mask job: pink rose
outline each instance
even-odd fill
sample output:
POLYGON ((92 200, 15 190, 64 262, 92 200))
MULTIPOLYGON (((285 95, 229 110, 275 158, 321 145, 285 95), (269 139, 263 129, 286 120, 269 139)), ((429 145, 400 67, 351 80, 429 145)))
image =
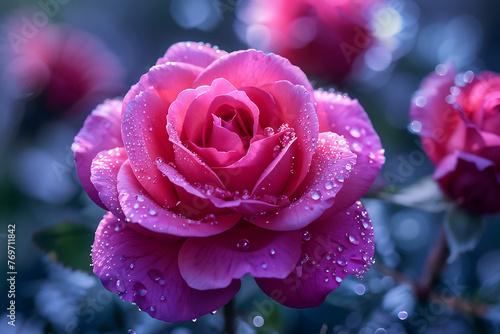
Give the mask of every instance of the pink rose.
POLYGON ((374 9, 385 2, 380 0, 339 0, 335 1, 327 0, 251 0, 238 16, 248 25, 245 32, 247 41, 251 46, 274 52, 288 59, 294 64, 299 66, 309 75, 315 75, 336 82, 341 81, 352 71, 355 60, 374 44, 375 40, 370 27, 374 9))
POLYGON ((285 305, 299 308, 319 306, 347 275, 362 275, 372 262, 374 248, 371 222, 359 199, 369 188, 384 161, 381 143, 366 114, 357 101, 336 93, 314 91, 303 72, 282 57, 251 50, 229 53, 196 43, 178 43, 169 48, 164 56, 132 87, 123 100, 108 100, 93 111, 76 137, 73 147, 79 177, 89 196, 108 212, 98 227, 92 253, 95 273, 107 289, 136 304, 155 318, 172 321, 192 319, 220 308, 235 295, 245 274, 255 277, 259 286, 272 298, 285 305))
POLYGON ((124 71, 116 56, 109 51, 97 37, 86 32, 77 30, 65 25, 58 25, 49 22, 41 26, 37 19, 41 11, 21 10, 7 17, 2 27, 7 41, 6 46, 1 52, 6 59, 6 71, 9 78, 9 82, 15 86, 20 96, 39 96, 43 106, 54 112, 66 112, 73 113, 85 110, 100 101, 107 96, 118 94, 123 90, 122 82, 124 71))
POLYGON ((420 136, 427 154, 436 167, 434 178, 448 196, 466 209, 479 213, 489 213, 500 212, 500 75, 492 72, 483 72, 476 76, 470 71, 458 75, 451 65, 439 65, 436 71, 425 78, 419 90, 415 94, 411 108, 412 126, 420 136))

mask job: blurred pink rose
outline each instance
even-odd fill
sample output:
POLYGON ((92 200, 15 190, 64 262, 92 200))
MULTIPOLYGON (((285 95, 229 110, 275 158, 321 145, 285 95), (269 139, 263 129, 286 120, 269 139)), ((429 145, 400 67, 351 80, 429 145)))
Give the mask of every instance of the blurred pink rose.
POLYGON ((434 178, 439 183, 441 188, 449 197, 468 210, 480 213, 500 212, 500 75, 492 72, 483 72, 477 75, 470 71, 458 75, 452 65, 439 65, 436 71, 425 78, 419 90, 415 94, 411 108, 412 126, 420 136, 427 154, 436 167, 434 178))
POLYGON ((16 86, 19 96, 37 96, 41 98, 44 106, 52 112, 67 112, 72 113, 82 111, 97 103, 106 97, 121 94, 123 86, 124 71, 119 61, 102 43, 97 37, 83 31, 76 30, 65 24, 54 24, 48 21, 40 23, 41 11, 27 10, 20 10, 7 17, 2 28, 7 40, 1 51, 6 59, 6 71, 9 81, 16 86))
POLYGON ((250 0, 240 14, 241 19, 247 24, 246 37, 247 41, 252 47, 261 48, 267 51, 271 51, 289 59, 293 64, 297 65, 309 75, 321 77, 336 83, 342 80, 354 69, 355 61, 358 57, 363 55, 365 50, 374 44, 375 40, 370 27, 374 9, 385 2, 381 0, 277 0, 273 1, 263 0, 250 0))
POLYGON ((132 87, 123 100, 108 100, 93 111, 76 137, 73 146, 78 175, 89 196, 99 205, 109 211, 99 225, 92 251, 94 270, 107 289, 134 303, 154 317, 167 321, 188 320, 211 312, 225 304, 238 292, 241 278, 246 274, 253 276, 263 291, 278 302, 296 308, 319 306, 347 275, 362 275, 370 266, 374 252, 372 225, 367 212, 358 200, 368 190, 384 161, 381 143, 365 112, 358 102, 340 94, 313 90, 304 73, 282 57, 251 50, 228 53, 197 43, 178 43, 169 48, 164 56, 132 87))

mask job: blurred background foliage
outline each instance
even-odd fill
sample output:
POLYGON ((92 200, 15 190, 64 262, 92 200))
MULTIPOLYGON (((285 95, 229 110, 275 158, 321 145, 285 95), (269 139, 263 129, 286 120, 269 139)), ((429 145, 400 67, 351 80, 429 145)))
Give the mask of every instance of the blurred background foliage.
MULTIPOLYGON (((246 278, 236 298, 238 333, 500 333, 500 221, 498 217, 486 217, 482 222, 450 223, 453 213, 445 215, 434 187, 427 183, 406 191, 399 191, 433 172, 433 165, 426 159, 415 160, 422 155, 419 138, 408 130, 408 116, 411 97, 423 78, 439 64, 451 59, 460 70, 488 70, 500 72, 500 22, 498 18, 500 3, 495 0, 424 0, 416 1, 396 0, 389 3, 401 14, 402 25, 398 32, 399 49, 388 62, 367 64, 370 70, 340 87, 333 87, 314 77, 315 88, 336 88, 359 100, 370 116, 386 150, 387 161, 365 203, 373 222, 376 240, 376 263, 363 280, 347 279, 319 308, 298 310, 282 307, 265 296, 250 278, 246 278), (428 298, 416 295, 413 283, 421 278, 427 255, 439 241, 442 223, 446 228, 454 261, 448 265, 428 298), (384 189, 391 192, 376 193, 384 189)), ((54 114, 44 111, 36 99, 14 97, 4 58, 0 58, 1 78, 0 91, 0 252, 2 275, 7 272, 7 224, 16 224, 16 327, 8 326, 5 310, 8 305, 6 279, 0 280, 0 333, 126 333, 130 328, 137 333, 221 333, 224 322, 222 311, 202 317, 195 322, 170 324, 155 320, 105 290, 91 272, 89 255, 93 234, 104 212, 91 202, 83 191, 76 175, 70 145, 91 108, 84 112, 72 114, 54 114)), ((127 0, 87 1, 68 0, 53 9, 53 22, 62 22, 95 35, 117 56, 125 71, 121 96, 149 69, 171 44, 180 41, 203 41, 229 51, 247 48, 237 19, 238 9, 244 0, 179 0, 139 2, 127 0)), ((41 11, 40 1, 1 0, 0 11, 2 21, 13 10, 26 5, 41 11)))

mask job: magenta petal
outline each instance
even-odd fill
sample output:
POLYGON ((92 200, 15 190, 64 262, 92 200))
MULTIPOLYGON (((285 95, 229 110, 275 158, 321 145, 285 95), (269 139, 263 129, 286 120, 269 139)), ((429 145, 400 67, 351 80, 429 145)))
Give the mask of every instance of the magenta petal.
POLYGON ((123 147, 101 152, 94 160, 93 159, 91 180, 93 184, 98 192, 99 197, 108 210, 112 212, 117 218, 125 219, 118 199, 117 178, 118 173, 123 163, 128 159, 124 148, 123 147))
MULTIPOLYGON (((265 213, 266 212, 273 212, 280 208, 280 205, 264 202, 265 199, 255 200, 249 199, 245 200, 243 199, 235 201, 239 204, 232 206, 234 205, 230 204, 232 209, 237 211, 246 216, 253 216, 265 213)), ((225 204, 228 205, 229 203, 225 204)))
POLYGON ((227 209, 231 209, 244 215, 256 215, 264 212, 275 211, 279 206, 274 204, 262 202, 261 200, 244 199, 235 197, 235 199, 229 200, 221 197, 220 193, 226 193, 226 188, 212 187, 210 193, 206 191, 205 184, 200 184, 200 187, 196 188, 191 184, 173 167, 164 163, 159 163, 158 168, 170 181, 178 187, 177 191, 180 197, 186 193, 192 197, 187 200, 182 201, 181 205, 185 207, 191 214, 190 216, 198 216, 203 212, 217 215, 219 212, 226 213, 227 209), (210 200, 210 205, 203 200, 210 200))
POLYGON ((277 81, 277 82, 260 87, 273 96, 278 112, 277 118, 284 123, 287 123, 294 131, 297 138, 297 146, 295 150, 295 163, 293 168, 294 172, 290 176, 286 186, 283 192, 284 195, 289 196, 294 193, 298 186, 304 179, 309 170, 315 147, 317 143, 319 131, 319 126, 315 108, 311 102, 315 98, 303 86, 293 85, 287 81, 277 81))
POLYGON ((258 121, 258 109, 243 91, 237 91, 233 85, 223 78, 220 78, 213 81, 208 89, 204 86, 198 87, 195 91, 187 90, 181 93, 177 99, 172 105, 169 111, 169 123, 175 126, 181 138, 186 138, 192 141, 199 146, 206 143, 202 140, 206 135, 207 124, 213 123, 213 114, 217 116, 218 109, 223 106, 230 106, 239 112, 244 113, 244 119, 249 123, 254 123, 253 131, 255 134, 258 121))
POLYGON ((454 133, 455 128, 462 122, 459 112, 453 108, 453 106, 446 101, 446 96, 450 95, 450 88, 454 85, 456 72, 451 64, 446 64, 446 73, 443 75, 433 72, 424 79, 419 89, 414 95, 411 107, 410 117, 412 121, 417 121, 421 123, 421 131, 419 131, 423 144, 425 150, 431 161, 435 164, 442 158, 449 153, 444 144, 448 142, 450 135, 454 133))
POLYGON ((172 45, 166 52, 164 56, 157 61, 156 66, 168 62, 177 62, 190 64, 205 68, 213 62, 223 56, 227 55, 228 53, 222 50, 212 48, 208 45, 202 43, 188 42, 181 42, 172 45))
POLYGON ((446 194, 463 207, 471 211, 481 213, 497 213, 500 206, 500 173, 494 162, 488 159, 457 150, 454 153, 447 156, 441 160, 436 169, 434 174, 434 178, 439 184, 441 188, 446 194))
MULTIPOLYGON (((167 122, 170 127, 170 131, 175 131, 178 137, 185 139, 186 135, 185 136, 184 124, 186 120, 186 115, 191 104, 201 95, 209 91, 211 87, 209 86, 200 86, 195 89, 186 89, 179 94, 175 100, 169 107, 167 118, 167 122)), ((205 119, 205 114, 203 114, 202 119, 205 119)), ((203 125, 201 123, 200 127, 203 125)), ((203 112, 204 110, 199 111, 203 112)))
POLYGON ((197 188, 192 185, 180 174, 177 171, 174 167, 169 164, 162 163, 158 163, 157 167, 170 182, 174 185, 179 198, 179 202, 176 208, 181 214, 192 219, 215 219, 215 217, 222 216, 229 213, 235 213, 227 208, 231 208, 232 201, 226 201, 218 197, 218 195, 226 193, 226 189, 210 187, 208 192, 206 186, 199 184, 197 188))
POLYGON ((202 70, 200 67, 185 63, 168 63, 166 64, 158 65, 151 68, 147 73, 142 76, 137 84, 133 85, 124 98, 123 103, 122 114, 125 110, 125 108, 130 101, 134 99, 142 92, 148 92, 159 97, 169 104, 173 102, 181 92, 187 88, 191 87, 193 82, 202 70))
POLYGON ((209 184, 215 187, 224 188, 224 186, 219 178, 210 167, 206 165, 206 163, 196 156, 182 144, 174 127, 169 123, 167 126, 167 130, 169 134, 169 140, 173 143, 174 159, 175 165, 180 174, 184 176, 188 182, 192 183, 209 184))
POLYGON ((498 166, 500 165, 500 146, 486 146, 481 148, 475 153, 480 156, 491 161, 493 161, 494 164, 498 166))
POLYGON ((356 164, 350 171, 350 177, 345 180, 344 185, 339 193, 335 202, 332 208, 333 211, 339 212, 348 208, 357 200, 363 196, 372 184, 385 161, 384 152, 379 137, 375 131, 366 113, 357 100, 353 100, 340 94, 326 92, 316 91, 315 94, 317 102, 318 117, 320 126, 319 131, 322 132, 330 131, 343 136, 347 141, 351 150, 357 155, 356 164))
POLYGON ((139 182, 152 197, 163 205, 174 206, 177 202, 176 193, 171 183, 164 179, 161 173, 156 167, 156 160, 159 158, 169 161, 173 161, 173 152, 172 145, 169 141, 166 129, 166 114, 168 106, 164 101, 148 92, 143 92, 128 104, 123 116, 122 129, 122 133, 127 154, 136 177, 139 182))
POLYGON ((180 275, 177 257, 183 243, 183 239, 175 240, 158 240, 138 233, 109 213, 104 216, 97 230, 95 240, 92 249, 94 272, 101 280, 104 287, 108 290, 119 295, 121 299, 135 303, 141 309, 153 317, 165 321, 173 322, 190 320, 217 310, 231 300, 239 289, 241 283, 235 279, 224 289, 199 291, 189 287, 180 275))
POLYGON ((293 271, 300 255, 301 231, 276 232, 264 230, 250 224, 243 224, 235 227, 221 234, 206 238, 188 238, 183 245, 179 253, 179 267, 182 276, 191 287, 202 290, 221 288, 229 286, 233 280, 242 278, 246 273, 254 277, 262 277, 285 278, 293 271))
POLYGON ((297 142, 297 138, 294 138, 282 149, 278 155, 266 168, 253 188, 252 195, 262 197, 266 195, 277 197, 283 194, 283 190, 290 178, 290 172, 293 165, 293 159, 295 151, 298 145, 297 142))
POLYGON ((117 147, 123 147, 121 135, 121 109, 122 101, 118 99, 113 100, 107 100, 96 108, 86 119, 83 127, 76 136, 72 145, 72 149, 75 154, 75 159, 77 174, 85 190, 89 196, 96 204, 105 209, 106 207, 99 198, 98 193, 91 181, 91 169, 92 161, 99 152, 117 147))
POLYGON ((286 80, 295 85, 302 85, 312 93, 313 89, 305 74, 298 67, 294 66, 285 58, 272 54, 264 54, 263 52, 254 50, 245 50, 232 53, 213 62, 195 81, 194 86, 205 85, 210 85, 212 81, 218 78, 225 78, 238 89, 247 86, 260 86, 282 80, 286 80))
POLYGON ((222 152, 212 147, 200 147, 194 144, 190 141, 187 141, 188 148, 194 153, 195 153, 201 157, 203 157, 203 159, 209 166, 214 167, 222 167, 233 164, 241 158, 241 153, 234 150, 226 151, 228 152, 222 151, 222 152))
POLYGON ((313 157, 310 170, 297 192, 294 196, 300 197, 292 202, 289 206, 271 214, 255 216, 249 220, 254 224, 272 230, 294 230, 302 228, 306 226, 312 221, 319 217, 324 211, 332 206, 336 200, 336 196, 342 188, 350 169, 355 165, 356 157, 349 149, 348 145, 344 138, 336 134, 328 132, 320 134, 315 153, 313 157))
POLYGON ((322 217, 303 229, 302 255, 295 271, 285 279, 275 279, 257 278, 256 281, 260 288, 269 296, 278 302, 288 307, 301 308, 317 307, 321 305, 329 293, 337 288, 345 277, 352 275, 359 277, 366 272, 373 261, 374 251, 374 237, 372 225, 367 212, 359 201, 345 212, 332 215, 328 209, 322 217))
POLYGON ((222 167, 213 167, 212 169, 218 176, 227 189, 231 191, 241 191, 246 190, 251 191, 267 166, 274 160, 274 147, 280 143, 278 134, 273 136, 267 137, 258 140, 252 141, 248 150, 245 156, 231 165, 222 167))
POLYGON ((143 189, 136 179, 128 162, 125 162, 120 169, 118 176, 118 180, 119 201, 124 214, 131 223, 135 223, 151 231, 161 234, 167 234, 184 237, 191 236, 208 236, 220 233, 229 229, 235 225, 240 219, 241 214, 230 214, 218 217, 210 222, 203 222, 193 219, 184 218, 180 215, 174 213, 156 203, 143 189))
POLYGON ((209 137, 207 141, 207 147, 215 148, 219 151, 224 152, 228 152, 233 151, 240 153, 240 157, 245 153, 245 149, 244 144, 239 136, 235 133, 226 128, 219 126, 214 126, 209 137))

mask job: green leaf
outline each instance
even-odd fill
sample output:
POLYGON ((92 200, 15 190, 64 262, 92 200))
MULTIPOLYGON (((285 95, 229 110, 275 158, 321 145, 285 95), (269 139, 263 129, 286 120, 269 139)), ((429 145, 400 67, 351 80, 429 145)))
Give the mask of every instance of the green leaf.
POLYGON ((432 178, 432 176, 428 176, 423 178, 411 185, 398 190, 394 193, 381 192, 375 197, 391 203, 418 209, 430 212, 441 212, 446 210, 450 205, 446 200, 441 191, 437 183, 432 178))
POLYGON ((59 262, 68 267, 85 271, 91 273, 91 258, 89 255, 94 238, 95 231, 86 226, 70 223, 59 223, 57 225, 41 230, 34 234, 33 239, 34 243, 51 257, 55 261, 59 262))
POLYGON ((484 226, 483 225, 482 217, 476 214, 464 210, 458 207, 454 207, 446 213, 444 225, 446 238, 450 252, 450 255, 447 261, 450 263, 454 262, 458 257, 461 254, 474 249, 480 240, 484 226))

